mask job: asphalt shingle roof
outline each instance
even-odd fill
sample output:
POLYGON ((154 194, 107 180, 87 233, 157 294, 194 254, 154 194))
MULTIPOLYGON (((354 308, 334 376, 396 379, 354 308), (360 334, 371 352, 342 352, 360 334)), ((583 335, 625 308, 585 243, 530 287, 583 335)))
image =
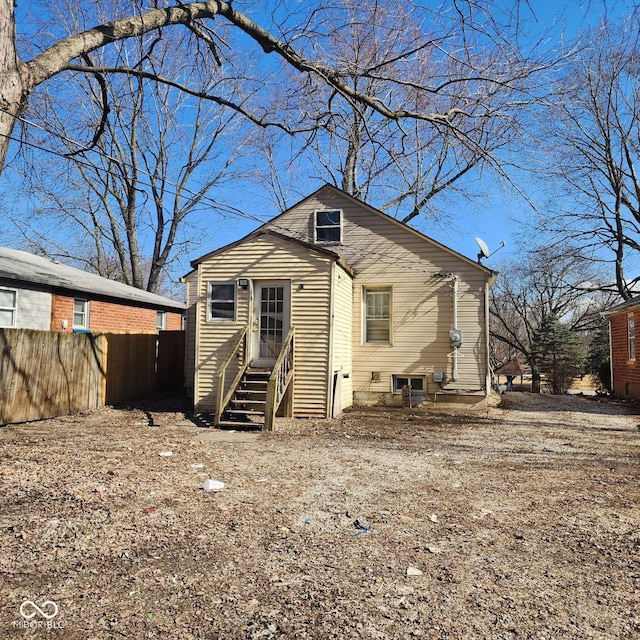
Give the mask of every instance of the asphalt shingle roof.
POLYGON ((0 247, 0 280, 13 281, 17 285, 21 283, 35 285, 48 290, 62 290, 74 293, 80 293, 146 305, 183 311, 186 304, 90 273, 38 256, 22 251, 0 247))

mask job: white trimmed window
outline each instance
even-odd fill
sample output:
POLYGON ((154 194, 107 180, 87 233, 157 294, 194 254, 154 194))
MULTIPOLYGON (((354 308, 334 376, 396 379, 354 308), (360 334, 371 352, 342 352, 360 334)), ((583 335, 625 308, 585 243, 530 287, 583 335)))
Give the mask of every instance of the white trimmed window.
POLYGON ((74 299, 73 326, 73 330, 88 331, 89 329, 89 301, 85 299, 74 299))
POLYGON ((166 330, 166 312, 162 311, 157 311, 156 316, 156 331, 162 331, 166 330))
POLYGON ((425 388, 425 380, 424 376, 414 377, 394 375, 392 376, 393 384, 393 394, 401 394, 403 386, 410 385, 411 389, 412 395, 423 393, 425 388))
POLYGON ((328 210, 326 211, 315 211, 315 222, 314 226, 315 238, 315 243, 340 243, 342 240, 342 210, 328 210))
POLYGON ((390 344, 391 340, 391 289, 387 287, 383 288, 373 288, 366 287, 364 290, 364 343, 390 344))
POLYGON ((628 356, 629 360, 636 360, 635 343, 635 323, 634 312, 627 314, 628 345, 628 356))
POLYGON ((10 289, 0 289, 0 327, 11 328, 15 327, 16 323, 17 305, 17 291, 10 289))
POLYGON ((236 287, 235 282, 231 283, 222 283, 212 282, 209 286, 209 320, 218 321, 235 321, 236 311, 236 287))

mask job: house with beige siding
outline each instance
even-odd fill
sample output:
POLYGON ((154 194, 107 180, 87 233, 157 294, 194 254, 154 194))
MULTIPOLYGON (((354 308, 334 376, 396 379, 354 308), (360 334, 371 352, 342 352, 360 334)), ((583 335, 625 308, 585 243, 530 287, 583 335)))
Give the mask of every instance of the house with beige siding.
POLYGON ((451 402, 482 406, 489 391, 488 324, 488 292, 495 275, 492 271, 330 185, 325 186, 242 239, 195 259, 187 277, 187 381, 197 413, 212 413, 219 425, 272 424, 273 415, 332 417, 353 404, 373 403, 398 404, 411 400, 413 404, 451 402))

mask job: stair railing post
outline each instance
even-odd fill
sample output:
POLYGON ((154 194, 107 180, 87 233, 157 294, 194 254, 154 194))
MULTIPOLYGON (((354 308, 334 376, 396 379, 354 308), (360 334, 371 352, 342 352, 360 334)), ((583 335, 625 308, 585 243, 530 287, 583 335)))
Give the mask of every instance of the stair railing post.
POLYGON ((277 389, 276 380, 273 376, 269 380, 266 392, 265 404, 264 427, 265 431, 272 431, 273 428, 274 416, 276 410, 275 403, 276 387, 277 389))
POLYGON ((216 425, 220 422, 223 409, 224 388, 225 380, 225 369, 219 372, 218 376, 217 393, 214 424, 216 425))
MULTIPOLYGON (((241 372, 246 365, 247 349, 247 339, 248 325, 242 329, 241 333, 226 359, 221 366, 217 375, 218 382, 216 396, 215 421, 216 426, 220 421, 228 399, 225 395, 225 378, 226 370, 229 365, 241 348, 243 349, 243 364, 240 368, 241 372)), ((227 396, 233 393, 233 388, 227 396)), ((235 383, 239 377, 237 375, 235 383)))

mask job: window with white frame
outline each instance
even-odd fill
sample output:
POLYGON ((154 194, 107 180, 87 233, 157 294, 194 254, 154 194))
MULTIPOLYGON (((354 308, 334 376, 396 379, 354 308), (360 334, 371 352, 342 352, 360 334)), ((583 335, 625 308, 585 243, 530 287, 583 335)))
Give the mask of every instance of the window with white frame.
POLYGON ((393 385, 393 394, 399 394, 402 392, 402 388, 407 385, 411 386, 412 395, 417 393, 423 393, 425 386, 425 380, 424 376, 408 376, 392 375, 393 385))
POLYGON ((162 311, 156 311, 156 331, 162 331, 166 330, 166 312, 162 311))
POLYGON ((635 345, 635 321, 634 312, 627 314, 628 343, 628 356, 629 360, 636 360, 635 345))
POLYGON ((89 301, 85 299, 74 299, 73 326, 73 330, 89 330, 89 301))
POLYGON ((315 233, 315 241, 318 243, 340 243, 342 240, 342 210, 329 210, 325 211, 315 211, 315 223, 314 227, 315 233))
POLYGON ((235 321, 236 309, 236 287, 235 283, 223 283, 211 282, 209 288, 209 320, 222 321, 235 321))
POLYGON ((16 326, 17 304, 17 291, 10 289, 0 289, 0 327, 12 328, 16 326))
POLYGON ((365 322, 364 331, 364 339, 365 343, 374 343, 389 344, 391 341, 391 289, 387 287, 364 287, 364 318, 365 322))

